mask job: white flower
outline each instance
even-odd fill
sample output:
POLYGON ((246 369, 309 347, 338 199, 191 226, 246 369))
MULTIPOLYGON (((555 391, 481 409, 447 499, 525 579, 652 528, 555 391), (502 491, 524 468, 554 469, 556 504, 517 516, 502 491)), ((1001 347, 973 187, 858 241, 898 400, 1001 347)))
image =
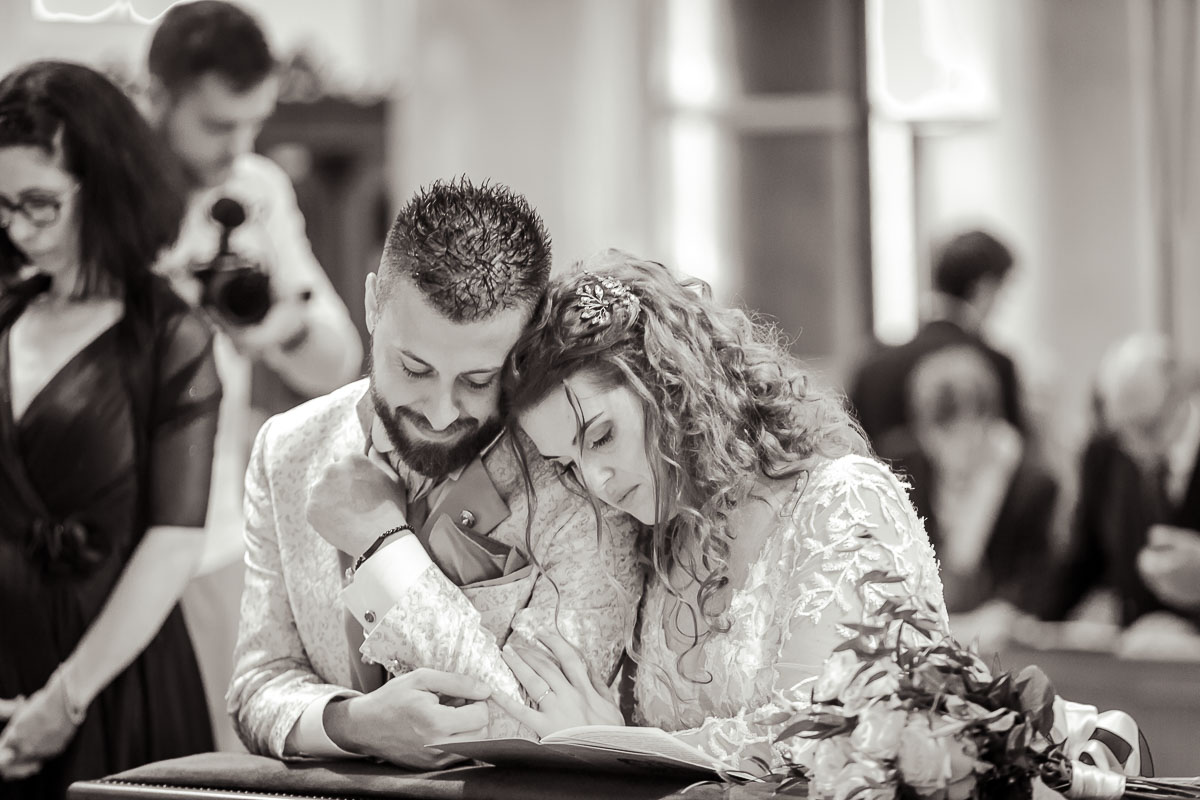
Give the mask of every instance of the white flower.
POLYGON ((855 654, 847 649, 833 653, 829 658, 813 690, 813 702, 828 702, 839 699, 855 674, 862 665, 855 654))
POLYGON ((893 697, 899 689, 900 667, 891 659, 882 659, 871 664, 858 673, 842 691, 840 695, 848 715, 860 714, 862 709, 878 699, 893 697))
POLYGON ((895 773, 877 761, 856 755, 843 768, 836 778, 836 784, 833 789, 833 800, 845 800, 861 788, 866 787, 864 791, 855 796, 860 800, 893 800, 896 794, 897 787, 894 780, 895 773))
POLYGON ((883 702, 875 702, 859 712, 857 725, 851 735, 851 742, 860 752, 874 759, 887 760, 896 758, 900 743, 901 734, 904 729, 909 715, 905 710, 888 708, 883 702))
POLYGON ((833 795, 842 771, 850 760, 852 753, 849 737, 842 735, 819 740, 815 749, 808 756, 807 761, 813 774, 813 788, 818 795, 828 797, 833 795))
POLYGON ((901 734, 898 751, 897 766, 903 781, 921 793, 944 789, 951 774, 951 759, 945 737, 934 737, 928 718, 922 714, 912 714, 901 734))

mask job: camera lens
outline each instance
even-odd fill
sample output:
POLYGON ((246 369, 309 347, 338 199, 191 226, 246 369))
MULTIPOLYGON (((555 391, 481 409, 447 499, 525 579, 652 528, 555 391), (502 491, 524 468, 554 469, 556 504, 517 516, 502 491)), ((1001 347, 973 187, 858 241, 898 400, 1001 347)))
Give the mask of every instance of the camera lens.
POLYGON ((272 304, 269 278, 265 273, 248 270, 232 276, 222 284, 215 299, 216 305, 233 323, 241 325, 259 324, 266 315, 272 304))

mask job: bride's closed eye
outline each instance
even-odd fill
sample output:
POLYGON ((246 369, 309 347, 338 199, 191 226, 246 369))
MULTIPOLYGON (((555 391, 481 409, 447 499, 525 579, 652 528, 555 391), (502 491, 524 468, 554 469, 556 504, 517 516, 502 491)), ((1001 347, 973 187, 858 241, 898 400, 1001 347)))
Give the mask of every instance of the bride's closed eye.
POLYGON ((597 449, 606 445, 611 442, 614 436, 612 426, 609 426, 602 435, 590 442, 589 447, 591 449, 597 449))

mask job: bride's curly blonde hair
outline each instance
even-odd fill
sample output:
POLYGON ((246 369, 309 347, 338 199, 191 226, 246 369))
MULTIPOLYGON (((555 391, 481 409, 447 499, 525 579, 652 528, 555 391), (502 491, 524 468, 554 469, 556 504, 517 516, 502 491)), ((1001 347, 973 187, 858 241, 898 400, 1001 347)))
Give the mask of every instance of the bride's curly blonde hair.
POLYGON ((655 477, 658 524, 651 526, 647 553, 657 575, 673 589, 666 577, 677 564, 699 583, 698 606, 711 628, 722 630, 719 612, 709 611, 713 594, 725 584, 732 531, 725 525, 730 514, 748 499, 757 479, 802 476, 814 458, 868 452, 866 441, 839 393, 816 385, 799 362, 786 352, 774 327, 752 321, 744 311, 717 305, 703 281, 678 277, 662 265, 611 249, 582 263, 569 275, 552 280, 548 293, 513 352, 504 382, 510 420, 536 405, 568 378, 583 373, 602 388, 627 387, 640 398, 645 417, 645 447, 655 477), (604 321, 592 322, 596 303, 581 301, 580 288, 610 278, 618 280, 637 302, 613 302, 604 321), (677 513, 665 520, 668 507, 677 513))

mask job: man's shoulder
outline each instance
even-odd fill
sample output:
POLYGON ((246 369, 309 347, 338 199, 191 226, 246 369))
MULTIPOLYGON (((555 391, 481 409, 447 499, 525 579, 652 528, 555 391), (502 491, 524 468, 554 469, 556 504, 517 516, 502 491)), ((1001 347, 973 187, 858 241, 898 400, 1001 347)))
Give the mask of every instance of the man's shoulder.
POLYGON ((367 379, 361 379, 326 394, 307 401, 287 411, 272 416, 263 427, 263 435, 270 450, 289 458, 298 453, 303 456, 305 451, 324 452, 346 432, 356 430, 359 425, 357 406, 367 389, 367 379))

